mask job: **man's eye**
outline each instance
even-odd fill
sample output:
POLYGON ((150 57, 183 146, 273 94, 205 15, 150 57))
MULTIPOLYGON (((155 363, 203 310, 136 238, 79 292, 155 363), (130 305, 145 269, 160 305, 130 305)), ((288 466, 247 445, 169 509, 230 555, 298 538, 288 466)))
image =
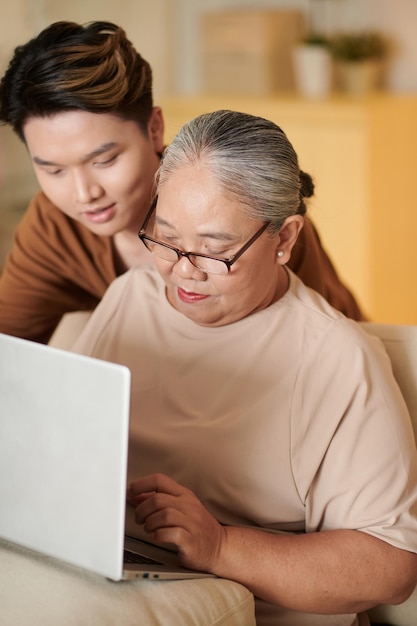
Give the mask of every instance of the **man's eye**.
POLYGON ((109 158, 102 161, 97 161, 93 164, 95 165, 99 167, 101 167, 99 166, 105 167, 114 163, 117 157, 117 155, 114 155, 109 158))

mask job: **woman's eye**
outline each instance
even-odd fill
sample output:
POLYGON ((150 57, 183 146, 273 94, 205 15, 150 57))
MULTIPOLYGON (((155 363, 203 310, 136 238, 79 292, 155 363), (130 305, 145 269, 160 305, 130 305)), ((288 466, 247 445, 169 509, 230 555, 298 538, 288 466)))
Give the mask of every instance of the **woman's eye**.
POLYGON ((223 258, 228 258, 233 255, 231 255, 229 250, 227 249, 220 249, 222 250, 216 249, 217 250, 210 249, 206 249, 203 253, 213 257, 225 259, 223 258))
POLYGON ((160 241, 161 241, 170 245, 176 246, 178 243, 178 238, 175 236, 158 231, 155 230, 154 235, 154 237, 160 241))

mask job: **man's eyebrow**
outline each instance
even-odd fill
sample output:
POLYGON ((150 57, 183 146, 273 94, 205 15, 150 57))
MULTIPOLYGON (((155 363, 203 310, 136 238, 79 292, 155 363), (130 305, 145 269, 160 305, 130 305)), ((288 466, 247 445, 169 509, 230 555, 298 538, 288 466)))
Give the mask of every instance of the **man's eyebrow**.
MULTIPOLYGON (((218 231, 210 231, 204 232, 197 232, 198 237, 215 239, 221 241, 236 241, 236 236, 226 233, 222 231, 216 232, 218 231)), ((175 231, 175 227, 167 221, 160 217, 156 216, 155 220, 159 225, 174 229, 175 231)))
MULTIPOLYGON (((117 146, 117 142, 108 142, 101 145, 95 149, 91 152, 87 154, 82 157, 81 162, 86 162, 103 154, 107 152, 117 146)), ((43 166, 60 166, 61 164, 51 161, 45 160, 38 156, 34 156, 33 161, 37 164, 43 166)))

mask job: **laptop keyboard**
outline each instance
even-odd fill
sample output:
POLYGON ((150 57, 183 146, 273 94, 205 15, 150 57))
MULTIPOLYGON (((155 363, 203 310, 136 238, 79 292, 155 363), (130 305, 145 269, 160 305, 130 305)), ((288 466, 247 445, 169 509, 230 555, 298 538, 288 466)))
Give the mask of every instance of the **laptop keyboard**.
POLYGON ((163 563, 135 552, 125 549, 124 552, 124 563, 134 564, 161 565, 163 565, 163 563))

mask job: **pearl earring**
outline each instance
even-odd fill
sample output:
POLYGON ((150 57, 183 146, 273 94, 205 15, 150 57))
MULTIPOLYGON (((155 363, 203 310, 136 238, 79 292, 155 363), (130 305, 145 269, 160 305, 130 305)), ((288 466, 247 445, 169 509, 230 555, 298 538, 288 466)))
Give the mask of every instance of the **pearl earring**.
POLYGON ((284 256, 284 252, 280 250, 279 250, 277 254, 278 257, 281 258, 284 256))

